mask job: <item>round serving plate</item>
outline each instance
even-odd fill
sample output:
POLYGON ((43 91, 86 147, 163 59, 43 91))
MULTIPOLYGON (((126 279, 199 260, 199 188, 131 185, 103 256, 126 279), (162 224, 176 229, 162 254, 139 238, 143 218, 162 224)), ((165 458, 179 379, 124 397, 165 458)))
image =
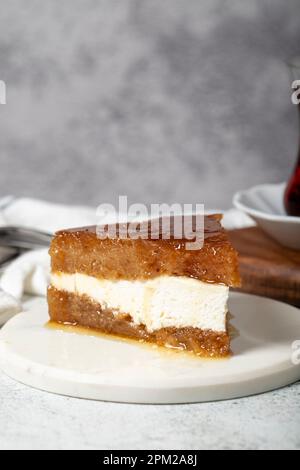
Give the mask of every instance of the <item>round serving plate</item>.
POLYGON ((66 329, 48 328, 46 324, 48 319, 46 299, 37 299, 27 305, 27 310, 11 319, 0 331, 0 366, 6 374, 16 380, 33 387, 58 394, 89 399, 137 403, 186 403, 219 400, 241 397, 268 391, 287 385, 300 379, 300 310, 285 304, 264 298, 243 294, 232 293, 230 297, 230 311, 233 316, 231 323, 239 333, 232 341, 233 356, 228 359, 217 360, 201 359, 186 353, 169 351, 162 348, 90 333, 86 334, 66 329))

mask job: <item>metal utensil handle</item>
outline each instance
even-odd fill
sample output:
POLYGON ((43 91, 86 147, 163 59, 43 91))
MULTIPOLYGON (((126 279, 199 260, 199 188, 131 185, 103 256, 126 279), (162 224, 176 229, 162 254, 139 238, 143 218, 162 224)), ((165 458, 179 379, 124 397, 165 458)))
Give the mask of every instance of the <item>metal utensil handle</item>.
POLYGON ((24 249, 34 249, 49 246, 52 236, 50 233, 43 232, 38 230, 21 227, 5 226, 7 227, 0 227, 0 245, 5 246, 11 246, 24 249))

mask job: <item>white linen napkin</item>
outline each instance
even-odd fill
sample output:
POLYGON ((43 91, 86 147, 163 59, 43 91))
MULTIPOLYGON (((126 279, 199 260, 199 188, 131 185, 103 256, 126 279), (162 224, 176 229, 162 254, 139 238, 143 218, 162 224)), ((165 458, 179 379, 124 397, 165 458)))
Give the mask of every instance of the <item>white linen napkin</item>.
MULTIPOLYGON (((96 223, 96 210, 83 206, 69 206, 51 203, 39 200, 27 198, 16 199, 10 195, 0 200, 0 226, 22 226, 52 233, 64 227, 73 227, 87 225, 91 225, 96 223)), ((50 261, 47 248, 25 253, 10 264, 4 271, 0 280, 0 325, 7 321, 13 315, 21 311, 22 307, 21 301, 24 294, 37 295, 45 296, 47 284, 49 283, 50 261)))
MULTIPOLYGON (((56 204, 34 199, 25 198, 15 199, 11 196, 0 200, 0 226, 11 225, 21 226, 40 230, 52 233, 63 228, 97 224, 96 210, 83 206, 69 206, 56 204)), ((0 324, 2 324, 15 314, 22 310, 21 301, 24 294, 45 296, 49 279, 50 261, 47 249, 34 250, 24 254, 11 263, 4 271, 0 280, 0 324)), ((253 225, 253 221, 243 213, 234 208, 224 213, 223 224, 227 229, 240 228, 253 225)), ((220 211, 208 211, 212 212, 222 212, 220 211)))

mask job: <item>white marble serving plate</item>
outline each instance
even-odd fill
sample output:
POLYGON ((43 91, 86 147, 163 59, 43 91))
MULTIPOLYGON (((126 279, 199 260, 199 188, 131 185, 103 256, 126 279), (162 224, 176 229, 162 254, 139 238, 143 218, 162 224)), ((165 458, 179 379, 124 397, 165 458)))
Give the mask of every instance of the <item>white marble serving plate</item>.
POLYGON ((271 390, 291 383, 300 379, 300 364, 296 365, 295 359, 300 356, 294 348, 299 346, 295 341, 300 340, 300 313, 298 309, 282 303, 254 296, 232 293, 230 300, 230 309, 234 317, 232 324, 238 329, 240 334, 232 343, 233 355, 230 359, 216 360, 203 360, 185 353, 180 353, 166 350, 153 346, 96 335, 89 335, 44 327, 48 319, 46 301, 42 299, 37 300, 29 306, 28 310, 12 318, 0 331, 0 366, 7 375, 25 384, 54 393, 90 399, 124 402, 147 403, 182 403, 218 400, 245 396, 271 390))
POLYGON ((253 187, 247 190, 241 191, 235 194, 233 201, 235 207, 252 217, 263 230, 273 238, 283 245, 293 249, 300 250, 300 217, 293 217, 286 214, 284 207, 284 194, 286 183, 279 184, 267 184, 253 187))

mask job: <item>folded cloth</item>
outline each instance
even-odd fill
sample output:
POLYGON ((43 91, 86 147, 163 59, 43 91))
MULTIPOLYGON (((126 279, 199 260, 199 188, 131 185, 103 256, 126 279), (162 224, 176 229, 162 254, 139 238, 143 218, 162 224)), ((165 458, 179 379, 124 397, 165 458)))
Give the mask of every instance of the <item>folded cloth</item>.
MULTIPOLYGON (((96 223, 96 210, 83 206, 68 206, 56 204, 34 199, 24 198, 17 199, 11 196, 0 199, 0 226, 17 226, 31 228, 52 233, 64 227, 73 227, 85 225, 91 225, 96 223)), ((40 250, 27 252, 11 263, 4 271, 0 280, 0 325, 22 309, 21 301, 24 294, 37 295, 45 295, 47 285, 49 280, 50 264, 48 249, 45 248, 40 250)))
MULTIPOLYGON (((52 233, 62 228, 97 224, 96 210, 83 206, 66 206, 27 198, 15 199, 11 196, 0 200, 0 226, 11 225, 36 229, 52 233)), ((48 249, 42 249, 25 253, 10 264, 4 271, 0 280, 0 324, 4 323, 8 318, 21 310, 21 301, 24 294, 37 295, 42 296, 46 294, 46 289, 49 282, 50 264, 48 249)), ((252 219, 234 208, 224 213, 223 225, 228 229, 239 228, 253 225, 252 219)), ((208 211, 212 212, 223 212, 221 211, 208 211)))
POLYGON ((0 290, 0 325, 1 325, 11 318, 14 315, 20 312, 22 307, 21 308, 21 303, 15 298, 6 292, 2 290, 0 290))
POLYGON ((52 203, 30 198, 25 198, 15 199, 11 196, 0 200, 0 225, 12 225, 36 229, 52 233, 64 227, 73 227, 96 224, 96 210, 85 206, 70 206, 52 203))
POLYGON ((18 258, 7 267, 3 274, 0 282, 0 286, 2 290, 18 300, 21 300, 24 293, 35 295, 45 295, 46 290, 49 279, 49 270, 50 262, 48 253, 48 249, 40 249, 42 250, 29 251, 18 258))

